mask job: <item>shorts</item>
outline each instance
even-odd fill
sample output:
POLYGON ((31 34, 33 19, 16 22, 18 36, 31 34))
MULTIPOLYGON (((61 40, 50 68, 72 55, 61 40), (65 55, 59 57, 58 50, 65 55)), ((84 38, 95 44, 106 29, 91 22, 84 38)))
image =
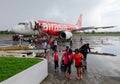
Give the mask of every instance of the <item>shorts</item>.
POLYGON ((76 68, 79 68, 83 66, 81 61, 79 64, 80 65, 75 65, 76 68))

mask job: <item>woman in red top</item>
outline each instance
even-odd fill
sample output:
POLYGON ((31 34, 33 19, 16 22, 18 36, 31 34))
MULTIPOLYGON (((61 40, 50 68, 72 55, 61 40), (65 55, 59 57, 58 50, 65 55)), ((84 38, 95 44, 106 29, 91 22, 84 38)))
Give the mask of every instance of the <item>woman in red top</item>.
POLYGON ((70 48, 66 49, 66 50, 63 54, 61 59, 61 63, 63 59, 64 61, 64 76, 67 76, 70 81, 71 79, 71 75, 70 77, 71 71, 71 65, 73 61, 73 54, 72 49, 68 49, 70 48))
POLYGON ((71 76, 71 66, 73 62, 73 58, 74 54, 73 55, 72 49, 69 49, 68 60, 68 72, 67 70, 68 75, 68 79, 71 80, 72 79, 71 76))
POLYGON ((82 66, 83 56, 81 52, 80 54, 78 49, 75 49, 75 53, 73 57, 74 59, 74 63, 76 68, 78 79, 78 80, 82 79, 82 66))
POLYGON ((67 72, 69 57, 68 59, 69 51, 69 47, 67 46, 65 51, 63 53, 61 59, 61 65, 63 60, 64 68, 64 76, 67 76, 67 72))
POLYGON ((58 69, 58 65, 59 67, 58 62, 59 60, 58 55, 58 51, 56 49, 54 52, 54 56, 53 54, 54 58, 54 63, 55 73, 58 69))

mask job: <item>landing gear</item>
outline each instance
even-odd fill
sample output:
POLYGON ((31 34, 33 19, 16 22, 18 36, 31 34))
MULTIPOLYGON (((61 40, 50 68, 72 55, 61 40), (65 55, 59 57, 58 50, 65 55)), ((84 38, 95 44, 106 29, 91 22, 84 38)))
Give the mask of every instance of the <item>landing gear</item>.
POLYGON ((19 41, 20 39, 19 35, 13 35, 12 38, 13 41, 19 41))

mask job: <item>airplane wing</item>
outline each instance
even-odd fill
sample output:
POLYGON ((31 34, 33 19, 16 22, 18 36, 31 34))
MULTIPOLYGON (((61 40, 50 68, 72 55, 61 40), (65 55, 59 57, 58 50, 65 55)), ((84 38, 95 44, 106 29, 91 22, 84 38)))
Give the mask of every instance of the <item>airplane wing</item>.
POLYGON ((105 29, 110 28, 114 28, 116 26, 110 26, 98 27, 90 26, 92 27, 82 27, 80 30, 82 31, 92 29, 105 29))
POLYGON ((110 26, 98 27, 90 26, 92 27, 82 27, 78 29, 72 30, 72 32, 77 31, 81 31, 93 29, 105 29, 110 28, 114 28, 116 26, 110 26))

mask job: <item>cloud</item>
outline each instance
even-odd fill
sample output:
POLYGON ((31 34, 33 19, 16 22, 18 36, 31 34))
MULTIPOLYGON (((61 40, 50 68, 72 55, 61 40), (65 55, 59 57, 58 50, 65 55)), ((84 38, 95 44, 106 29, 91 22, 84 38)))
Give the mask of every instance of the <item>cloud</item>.
POLYGON ((102 12, 104 13, 108 13, 112 11, 120 11, 120 1, 116 0, 111 0, 107 1, 108 0, 104 1, 105 2, 101 5, 102 7, 102 12))

